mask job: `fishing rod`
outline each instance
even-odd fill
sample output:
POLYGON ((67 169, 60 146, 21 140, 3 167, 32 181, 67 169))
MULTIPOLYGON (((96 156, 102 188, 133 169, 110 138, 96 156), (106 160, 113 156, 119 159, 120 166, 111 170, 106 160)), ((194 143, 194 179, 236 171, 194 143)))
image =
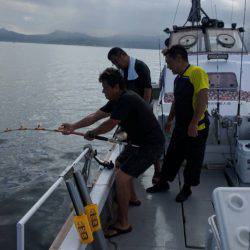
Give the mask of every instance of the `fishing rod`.
MULTIPOLYGON (((220 145, 221 143, 220 122, 221 118, 220 113, 220 85, 219 68, 219 59, 217 56, 216 65, 216 85, 215 83, 216 89, 216 93, 217 97, 216 108, 213 114, 214 118, 215 126, 215 133, 217 141, 217 144, 220 145)), ((215 4, 215 16, 217 20, 217 9, 215 4)), ((216 52, 218 55, 218 41, 216 44, 216 52)))
POLYGON ((244 2, 244 6, 243 23, 243 28, 244 32, 243 32, 241 40, 242 40, 241 54, 240 69, 240 77, 238 93, 238 103, 237 107, 236 124, 236 133, 235 131, 236 137, 236 141, 239 137, 239 126, 240 126, 242 121, 241 116, 241 97, 242 83, 243 65, 243 58, 245 46, 244 48, 245 27, 246 15, 247 4, 246 0, 244 2))
POLYGON ((19 131, 40 131, 55 132, 62 132, 62 130, 56 129, 48 129, 44 128, 39 125, 37 127, 33 128, 29 128, 22 126, 21 126, 18 128, 13 129, 9 128, 4 129, 6 130, 0 131, 0 134, 5 133, 19 131))
MULTIPOLYGON (((163 104, 164 100, 165 88, 165 79, 166 69, 166 65, 164 65, 163 69, 162 69, 159 82, 160 82, 161 86, 161 90, 160 95, 159 102, 158 106, 160 103, 161 111, 161 120, 162 130, 165 131, 164 114, 163 104)), ((165 145, 164 148, 164 157, 166 153, 165 145)))
MULTIPOLYGON (((62 133, 65 131, 61 129, 50 129, 44 128, 40 125, 36 126, 38 127, 33 128, 29 128, 22 126, 21 126, 18 128, 13 129, 9 128, 4 129, 6 130, 0 131, 0 134, 12 132, 19 131, 40 131, 51 132, 62 133)), ((127 142, 121 141, 116 139, 104 137, 103 136, 93 135, 93 139, 95 139, 108 142, 111 143, 115 143, 117 144, 126 146, 129 145, 133 147, 140 147, 137 145, 131 144, 127 142)), ((83 137, 87 134, 80 132, 73 131, 68 134, 69 135, 75 135, 83 137)))

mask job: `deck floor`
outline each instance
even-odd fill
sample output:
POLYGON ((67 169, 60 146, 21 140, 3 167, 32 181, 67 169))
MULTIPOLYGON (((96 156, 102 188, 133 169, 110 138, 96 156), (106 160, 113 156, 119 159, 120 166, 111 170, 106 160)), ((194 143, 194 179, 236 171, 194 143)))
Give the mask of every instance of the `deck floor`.
MULTIPOLYGON (((183 179, 180 173, 180 182, 178 177, 170 186, 170 190, 164 193, 152 194, 145 193, 145 189, 151 185, 151 181, 153 170, 152 166, 142 177, 135 181, 136 190, 139 198, 142 202, 141 207, 131 207, 129 210, 129 220, 134 229, 131 233, 119 236, 112 239, 117 245, 119 250, 161 250, 166 249, 173 250, 192 249, 203 248, 205 245, 205 241, 207 226, 207 219, 213 212, 213 207, 211 201, 211 197, 213 189, 219 186, 227 186, 223 170, 203 170, 201 176, 201 184, 197 187, 193 188, 193 194, 187 201, 181 204, 175 202, 175 197, 180 189, 180 185, 183 179)), ((115 249, 111 244, 109 249, 115 249)))

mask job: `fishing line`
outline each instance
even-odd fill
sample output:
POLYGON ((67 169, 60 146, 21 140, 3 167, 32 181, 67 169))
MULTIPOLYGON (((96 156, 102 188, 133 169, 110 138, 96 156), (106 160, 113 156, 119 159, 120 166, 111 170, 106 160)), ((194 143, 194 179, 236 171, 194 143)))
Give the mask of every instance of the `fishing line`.
POLYGON ((180 0, 178 2, 174 16, 172 25, 174 25, 177 14, 179 8, 180 0))
POLYGON ((234 1, 232 1, 231 15, 230 19, 231 21, 231 25, 233 21, 234 7, 234 1))
POLYGON ((161 72, 161 67, 162 69, 161 64, 161 41, 159 37, 159 49, 158 47, 159 51, 159 64, 160 70, 161 72))
POLYGON ((211 7, 210 5, 211 9, 211 16, 214 17, 213 11, 214 13, 213 8, 213 0, 210 0, 211 7))

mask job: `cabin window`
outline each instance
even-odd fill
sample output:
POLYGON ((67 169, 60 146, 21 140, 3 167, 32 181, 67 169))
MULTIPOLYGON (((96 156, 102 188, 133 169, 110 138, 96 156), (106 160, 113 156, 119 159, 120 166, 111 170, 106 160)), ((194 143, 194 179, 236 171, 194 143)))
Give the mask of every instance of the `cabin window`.
POLYGON ((227 29, 218 29, 210 28, 212 29, 207 29, 207 35, 209 47, 210 52, 241 52, 242 48, 242 43, 241 39, 237 30, 227 29))
POLYGON ((231 72, 209 72, 208 75, 210 83, 210 89, 218 89, 232 91, 237 91, 238 87, 238 84, 237 79, 235 73, 231 72))
MULTIPOLYGON (((210 101, 237 101, 238 99, 238 84, 237 79, 235 73, 231 72, 209 72, 208 75, 210 81, 209 100, 210 101)), ((245 91, 243 92, 242 93, 242 100, 249 99, 249 93, 245 91)))

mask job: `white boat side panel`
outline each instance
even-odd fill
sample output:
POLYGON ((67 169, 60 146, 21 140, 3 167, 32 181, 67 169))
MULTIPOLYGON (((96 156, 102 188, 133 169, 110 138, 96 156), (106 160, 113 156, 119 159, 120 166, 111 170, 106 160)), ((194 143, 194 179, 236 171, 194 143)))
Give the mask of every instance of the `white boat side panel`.
MULTIPOLYGON (((241 56, 242 55, 239 54, 235 55, 229 55, 229 59, 227 61, 223 60, 218 60, 218 64, 216 60, 212 60, 208 61, 207 59, 207 55, 199 55, 199 58, 198 65, 205 69, 206 72, 233 72, 235 73, 237 78, 238 84, 240 83, 240 64, 241 56)), ((250 55, 244 55, 243 58, 243 64, 242 71, 243 69, 242 80, 242 90, 249 91, 250 91, 250 81, 249 83, 250 75, 250 55)), ((176 76, 172 74, 172 72, 168 69, 166 70, 165 81, 165 92, 173 92, 173 83, 176 76)), ((189 58, 190 64, 197 65, 197 57, 192 55, 193 56, 189 56, 189 58)))
POLYGON ((249 211, 250 205, 250 188, 238 187, 221 187, 214 190, 213 195, 213 199, 218 225, 219 233, 221 241, 222 249, 236 249, 238 250, 249 249, 250 245, 250 215, 249 211))
MULTIPOLYGON (((236 101, 220 101, 220 113, 222 116, 231 115, 235 115, 237 114, 237 110, 238 102, 236 101)), ((248 116, 250 116, 250 104, 249 102, 241 101, 241 115, 248 116)), ((171 105, 171 103, 167 103, 165 102, 163 106, 163 113, 166 115, 168 115, 170 111, 171 105)), ((208 111, 210 114, 212 110, 216 108, 217 104, 217 102, 215 101, 209 101, 208 107, 208 111)))

